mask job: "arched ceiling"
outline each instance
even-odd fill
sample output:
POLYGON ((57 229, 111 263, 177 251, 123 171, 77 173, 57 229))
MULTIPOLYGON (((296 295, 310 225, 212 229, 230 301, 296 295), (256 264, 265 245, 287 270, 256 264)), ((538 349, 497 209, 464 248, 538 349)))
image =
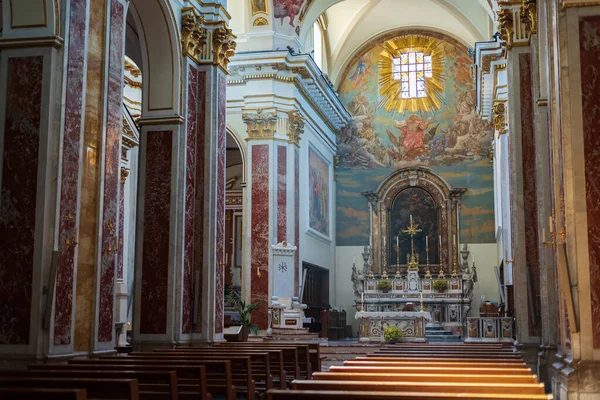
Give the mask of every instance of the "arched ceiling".
POLYGON ((369 41, 386 33, 401 28, 415 28, 428 29, 444 33, 456 39, 470 47, 474 47, 475 42, 490 40, 492 33, 492 11, 487 0, 319 0, 314 0, 304 17, 300 34, 300 43, 305 42, 313 24, 319 16, 324 13, 328 22, 325 38, 328 42, 329 53, 327 62, 329 78, 336 84, 339 77, 356 52, 369 41))

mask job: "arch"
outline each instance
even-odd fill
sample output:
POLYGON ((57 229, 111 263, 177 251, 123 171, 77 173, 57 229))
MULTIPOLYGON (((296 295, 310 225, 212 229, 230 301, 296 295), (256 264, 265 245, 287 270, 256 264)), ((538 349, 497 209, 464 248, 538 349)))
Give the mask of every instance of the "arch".
POLYGON ((243 171, 242 182, 245 184, 247 175, 247 154, 246 141, 241 138, 240 136, 231 126, 227 125, 226 128, 227 133, 233 138, 237 145, 240 151, 243 165, 243 171))
POLYGON ((140 40, 142 57, 142 69, 144 76, 142 84, 143 99, 142 112, 143 118, 180 115, 182 102, 182 56, 181 52, 179 27, 172 9, 168 0, 131 0, 129 7, 140 40))

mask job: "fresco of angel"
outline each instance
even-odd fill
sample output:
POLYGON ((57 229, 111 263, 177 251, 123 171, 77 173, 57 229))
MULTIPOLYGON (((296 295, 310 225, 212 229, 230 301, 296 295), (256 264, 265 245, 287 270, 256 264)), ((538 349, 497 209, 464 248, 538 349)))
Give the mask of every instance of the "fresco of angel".
POLYGON ((429 140, 435 135, 438 125, 433 126, 433 121, 431 117, 426 119, 415 114, 413 114, 403 121, 395 121, 394 127, 400 131, 400 134, 397 138, 390 130, 386 129, 387 134, 389 139, 399 156, 404 159, 413 159, 421 155, 429 153, 428 144, 429 140), (426 136, 426 130, 430 128, 426 136))
POLYGON ((296 17, 299 13, 305 0, 274 0, 273 5, 275 18, 279 18, 282 25, 283 25, 283 20, 286 16, 290 18, 289 25, 294 28, 294 21, 296 17))
POLYGON ((351 74, 348 78, 354 88, 357 89, 361 87, 366 85, 368 77, 370 76, 374 77, 376 75, 370 70, 369 59, 366 55, 360 58, 356 64, 351 74))

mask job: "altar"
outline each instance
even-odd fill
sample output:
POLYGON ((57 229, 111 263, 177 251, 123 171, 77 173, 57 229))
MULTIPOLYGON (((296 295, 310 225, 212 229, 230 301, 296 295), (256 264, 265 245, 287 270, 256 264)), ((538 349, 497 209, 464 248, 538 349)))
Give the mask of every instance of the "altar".
POLYGON ((420 312, 402 311, 400 312, 356 312, 355 319, 360 319, 360 342, 383 342, 385 329, 389 327, 396 327, 400 329, 403 335, 402 342, 426 342, 425 335, 425 324, 431 321, 431 314, 428 312, 420 312))

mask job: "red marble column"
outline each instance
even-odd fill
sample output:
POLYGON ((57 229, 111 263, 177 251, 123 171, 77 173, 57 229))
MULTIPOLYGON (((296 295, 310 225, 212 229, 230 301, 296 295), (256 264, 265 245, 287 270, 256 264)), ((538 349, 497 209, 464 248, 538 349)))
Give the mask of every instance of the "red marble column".
MULTIPOLYGON (((295 243, 294 243, 297 248, 295 256, 295 264, 294 287, 294 294, 298 296, 299 284, 298 280, 300 275, 300 246, 299 239, 300 235, 299 222, 299 149, 295 147, 294 152, 294 222, 295 238, 294 236, 295 243)), ((302 299, 299 300, 302 302, 302 299)))
POLYGON ((593 347, 600 348, 600 111, 600 80, 598 76, 600 72, 600 15, 582 18, 579 25, 580 43, 580 63, 582 82, 582 107, 585 168, 589 258, 593 347))
POLYGON ((99 268, 98 301, 98 317, 97 338, 98 342, 112 342, 114 330, 115 272, 116 266, 116 256, 118 249, 119 189, 120 172, 122 116, 122 90, 126 7, 118 0, 110 0, 110 29, 108 69, 107 117, 104 160, 104 183, 102 220, 102 233, 101 256, 99 268))
POLYGON ((116 269, 116 273, 117 279, 122 281, 124 277, 124 223, 125 193, 125 180, 121 178, 120 188, 119 203, 119 220, 118 224, 119 228, 118 233, 118 256, 116 269))
POLYGON ((287 239, 287 234, 286 230, 287 224, 287 192, 286 194, 287 186, 287 146, 277 146, 277 225, 277 242, 279 243, 287 239))
POLYGON ((172 131, 151 131, 146 134, 146 145, 145 156, 146 160, 143 220, 143 238, 141 282, 141 288, 140 295, 141 299, 139 329, 141 334, 167 334, 168 291, 170 224, 171 175, 172 161, 172 144, 173 136, 172 131))
POLYGON ((7 60, 6 85, 2 84, 7 103, 5 112, 2 163, 0 222, 0 299, 0 344, 29 345, 32 293, 32 281, 35 246, 36 209, 38 174, 38 162, 41 124, 42 89, 44 57, 40 56, 12 57, 7 60))
POLYGON ((218 116, 217 139, 217 178, 216 183, 217 199, 216 234, 216 288, 215 293, 216 297, 215 314, 215 333, 223 333, 224 294, 224 251, 225 229, 225 190, 226 168, 225 158, 226 156, 226 91, 227 87, 226 78, 223 73, 218 73, 218 116))
POLYGON ((521 117, 521 135, 523 183, 524 220, 525 234, 525 255, 526 265, 529 267, 532 291, 529 295, 533 297, 533 304, 535 312, 536 320, 533 320, 531 310, 529 316, 529 336, 541 336, 541 325, 540 318, 541 314, 540 297, 540 274, 538 242, 538 220, 537 197, 536 166, 535 156, 536 152, 534 127, 533 92, 531 54, 522 52, 519 56, 519 70, 521 117))
POLYGON ((71 344, 73 310, 74 306, 74 276, 77 260, 76 243, 78 239, 80 170, 81 154, 83 105, 84 101, 85 67, 87 28, 87 0, 73 0, 70 4, 67 70, 66 74, 65 121, 63 143, 62 168, 60 200, 58 257, 54 312, 54 345, 61 345, 71 344))
POLYGON ((261 304, 253 313, 252 321, 261 329, 267 329, 269 273, 268 267, 269 261, 269 148, 267 144, 251 145, 251 224, 252 228, 251 249, 251 285, 252 291, 251 300, 252 304, 260 300, 261 304))

